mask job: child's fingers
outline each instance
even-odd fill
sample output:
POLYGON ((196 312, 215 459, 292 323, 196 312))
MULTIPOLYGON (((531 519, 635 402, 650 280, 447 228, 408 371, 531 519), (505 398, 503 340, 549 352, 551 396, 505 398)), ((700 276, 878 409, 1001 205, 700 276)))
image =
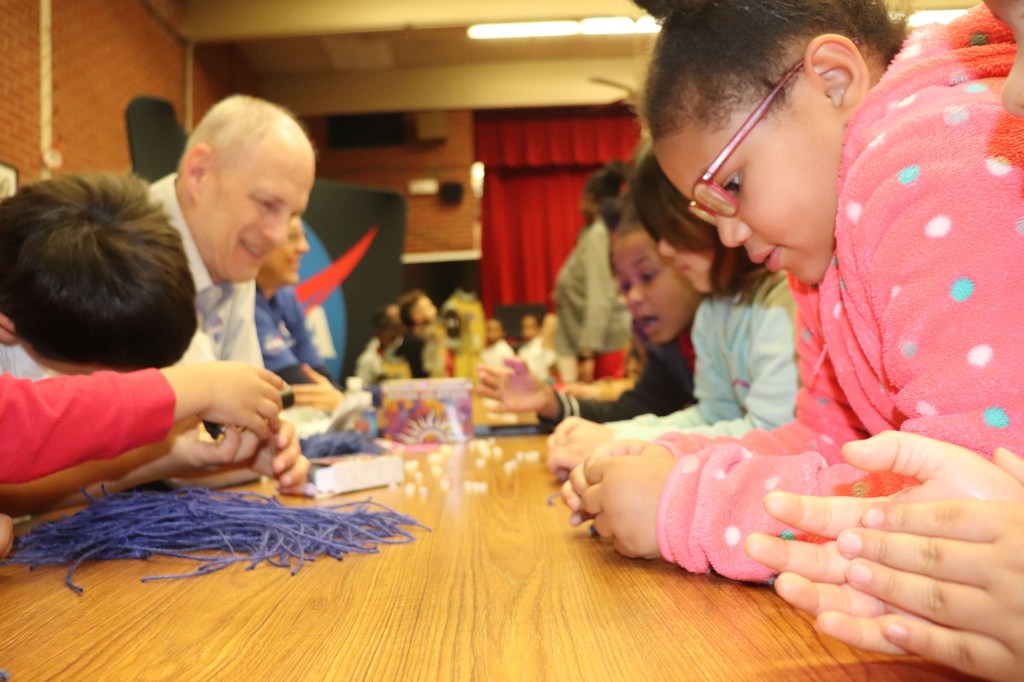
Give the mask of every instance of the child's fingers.
POLYGON ((962 467, 969 468, 979 460, 977 454, 964 448, 908 432, 886 431, 865 440, 848 442, 843 447, 843 457, 852 465, 863 470, 879 472, 888 471, 912 477, 923 483, 935 477, 942 468, 947 467, 957 471, 962 467))
POLYGON ((783 491, 773 491, 766 495, 763 502, 764 509, 770 515, 782 523, 803 531, 825 538, 834 538, 845 529, 859 525, 862 515, 873 502, 877 503, 877 499, 849 497, 825 497, 805 496, 783 491))
POLYGON ((570 472, 568 480, 563 485, 563 499, 572 511, 578 511, 579 507, 579 497, 588 486, 583 469, 583 465, 578 465, 570 472))
MULTIPOLYGON (((580 496, 580 502, 579 507, 581 511, 581 515, 595 519, 595 522, 601 519, 601 514, 603 510, 603 506, 601 496, 601 485, 595 485, 587 488, 580 496)), ((612 537, 612 533, 601 533, 603 536, 612 537)), ((599 533, 602 531, 599 526, 597 529, 599 533)))
POLYGON ((883 626, 884 620, 880 618, 862 618, 851 616, 845 613, 831 611, 820 614, 816 620, 817 627, 820 631, 833 637, 851 646, 892 655, 905 655, 906 651, 886 638, 883 633, 883 626))
POLYGON ((268 370, 260 368, 257 368, 257 372, 260 379, 265 382, 270 384, 278 394, 286 388, 287 384, 280 376, 268 370))
POLYGON ((567 481, 561 488, 561 495, 563 503, 572 511, 569 520, 571 525, 577 526, 589 517, 580 508, 581 503, 580 496, 572 486, 571 481, 567 481))
POLYGON ((797 573, 814 582, 838 584, 845 582, 845 568, 849 562, 837 552, 834 543, 817 544, 784 539, 760 533, 752 533, 744 540, 744 549, 751 558, 780 573, 785 572, 797 573))
POLYGON ((846 573, 850 585, 897 608, 942 624, 983 632, 991 628, 994 605, 991 596, 984 590, 974 586, 938 580, 925 576, 893 569, 878 563, 858 558, 851 561, 846 573))
POLYGON ((793 606, 813 615, 831 611, 844 613, 858 617, 875 617, 889 612, 885 604, 873 597, 844 584, 840 585, 812 581, 796 573, 784 572, 777 577, 774 586, 777 594, 793 606))
POLYGON ((513 373, 518 374, 522 374, 528 372, 526 364, 521 358, 515 357, 510 357, 503 360, 504 365, 513 373))
POLYGON ((585 421, 578 417, 568 417, 559 424, 554 433, 559 435, 564 443, 565 442, 572 437, 574 433, 585 421))
POLYGON ((250 431, 257 435, 260 439, 267 439, 273 430, 279 428, 279 410, 276 403, 266 398, 261 396, 251 410, 240 411, 238 417, 232 425, 240 427, 250 431))
POLYGON ((569 448, 557 448, 549 450, 546 463, 547 468, 553 473, 561 471, 569 472, 581 463, 584 458, 575 449, 569 448))
MULTIPOLYGON (((992 583, 993 577, 990 573, 992 564, 987 545, 897 533, 877 532, 865 529, 852 529, 842 533, 835 543, 840 552, 854 560, 866 560, 873 563, 857 564, 860 578, 874 575, 873 584, 866 590, 878 597, 915 613, 920 613, 921 603, 928 602, 937 607, 944 594, 947 585, 957 584, 957 589, 971 590, 992 583), (885 570, 884 575, 874 576, 877 570, 885 570)), ((965 617, 965 607, 950 605, 959 619, 965 617)), ((987 603, 991 600, 984 594, 977 594, 978 600, 987 603)), ((964 599, 971 599, 974 592, 962 592, 964 599)), ((847 574, 855 568, 851 566, 847 570, 847 574)))
POLYGON ((207 442, 197 441, 193 444, 196 460, 201 468, 219 468, 243 461, 252 455, 248 448, 243 449, 244 440, 240 431, 234 428, 228 428, 223 430, 223 435, 215 442, 207 442))
POLYGON ((304 456, 300 454, 290 460, 287 467, 282 470, 275 469, 278 486, 281 491, 286 493, 297 492, 301 490, 306 482, 311 464, 309 460, 304 456))
POLYGON ((993 456, 993 461, 998 466, 1016 479, 1019 483, 1024 484, 1024 458, 1004 448, 998 448, 993 456))
POLYGON ((857 536, 884 545, 881 549, 897 549, 897 543, 908 539, 908 535, 977 543, 991 543, 1001 537, 1011 523, 1015 513, 1019 514, 1020 506, 1014 503, 987 502, 972 500, 950 500, 950 501, 903 504, 881 504, 870 507, 862 516, 862 525, 866 528, 859 530, 857 536))
POLYGON ((587 485, 593 485, 599 483, 603 480, 605 470, 610 460, 608 457, 595 457, 591 456, 576 468, 582 470, 582 474, 587 485))
POLYGON ((959 629, 950 629, 916 618, 899 615, 893 615, 882 619, 881 630, 884 637, 895 650, 908 652, 952 667, 972 675, 988 679, 1016 679, 1020 673, 1020 663, 1008 647, 996 639, 959 629))

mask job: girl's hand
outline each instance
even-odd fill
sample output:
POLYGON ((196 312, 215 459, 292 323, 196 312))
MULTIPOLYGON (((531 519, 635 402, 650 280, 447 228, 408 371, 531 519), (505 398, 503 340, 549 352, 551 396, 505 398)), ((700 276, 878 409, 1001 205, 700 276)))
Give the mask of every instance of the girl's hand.
POLYGON ((584 461, 599 447, 612 441, 615 432, 610 427, 578 417, 568 417, 558 425, 548 440, 547 468, 564 479, 570 470, 584 461))
MULTIPOLYGON (((1002 94, 1003 103, 1008 112, 1015 115, 1024 115, 1024 52, 1018 50, 1013 66, 1003 85, 1002 94)), ((1019 44, 1024 38, 1024 0, 984 0, 992 13, 1008 25, 1015 35, 1015 43, 1019 44)))
POLYGON ((329 379, 315 370, 307 364, 302 364, 302 370, 311 383, 305 384, 295 384, 291 386, 295 399, 295 405, 312 407, 330 413, 334 410, 344 397, 344 393, 336 388, 329 379))
POLYGON ((791 604, 818 616, 818 628, 852 645, 891 653, 915 652, 974 674, 1002 678, 1024 663, 1024 634, 1008 623, 1020 623, 1024 608, 1011 594, 1013 584, 1019 585, 1024 571, 1024 462, 1006 450, 997 451, 993 463, 957 446, 911 434, 891 432, 843 447, 849 463, 868 470, 886 470, 916 477, 924 483, 886 498, 815 498, 774 492, 765 499, 765 510, 783 522, 824 537, 839 537, 839 541, 818 546, 753 535, 744 546, 751 557, 783 572, 775 583, 776 591, 791 604))
POLYGON ((671 456, 625 457, 590 458, 585 464, 576 467, 563 487, 563 499, 573 512, 569 522, 576 526, 586 519, 593 519, 594 529, 601 537, 611 539, 615 550, 627 557, 652 558, 660 556, 656 534, 657 512, 661 493, 675 463, 671 456))
POLYGON ((849 644, 881 652, 917 654, 987 679, 1018 679, 1024 664, 1024 601, 1020 597, 1020 587, 1024 582, 1024 486, 1020 502, 965 500, 913 503, 889 503, 870 508, 862 521, 867 528, 845 530, 836 541, 840 553, 851 561, 846 573, 850 586, 878 600, 877 615, 857 615, 833 611, 818 615, 819 629, 849 644))
MULTIPOLYGON (((621 439, 597 448, 587 461, 611 457, 648 456, 672 458, 668 448, 638 439, 621 439)), ((582 471, 585 463, 581 463, 572 470, 566 483, 562 488, 562 500, 574 513, 570 518, 570 523, 575 526, 582 522, 583 518, 577 514, 581 504, 580 496, 586 487, 586 481, 582 471)))
POLYGON ((280 426, 279 413, 282 408, 281 391, 287 386, 282 379, 268 370, 238 362, 219 361, 190 365, 177 365, 160 370, 171 385, 176 397, 175 422, 194 416, 226 426, 237 426, 251 431, 261 438, 266 438, 280 426))
POLYGON ((552 388, 532 375, 523 361, 517 358, 504 359, 505 367, 492 367, 485 365, 477 365, 478 379, 477 391, 480 396, 498 401, 502 410, 514 412, 527 412, 532 411, 549 418, 555 417, 558 411, 558 404, 552 388))

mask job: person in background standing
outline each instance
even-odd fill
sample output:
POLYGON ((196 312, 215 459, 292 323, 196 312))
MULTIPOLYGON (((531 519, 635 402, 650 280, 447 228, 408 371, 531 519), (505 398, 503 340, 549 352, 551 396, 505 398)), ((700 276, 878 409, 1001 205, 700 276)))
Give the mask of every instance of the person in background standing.
POLYGON ((630 339, 631 327, 630 315, 619 295, 609 260, 609 231, 617 225, 621 208, 620 195, 625 179, 625 165, 621 162, 612 162, 596 171, 586 183, 581 200, 581 209, 586 225, 580 233, 576 245, 558 272, 554 296, 558 321, 555 343, 560 378, 564 382, 570 383, 578 380, 588 382, 604 377, 622 378, 625 367, 625 348, 630 339))

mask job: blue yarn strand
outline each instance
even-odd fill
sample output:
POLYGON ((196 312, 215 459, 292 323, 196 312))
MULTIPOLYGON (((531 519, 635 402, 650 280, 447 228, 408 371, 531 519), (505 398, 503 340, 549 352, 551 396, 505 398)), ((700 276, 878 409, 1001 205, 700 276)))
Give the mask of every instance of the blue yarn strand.
POLYGON ((348 553, 377 553, 379 545, 408 543, 416 539, 408 528, 430 529, 414 519, 368 500, 323 507, 288 507, 275 498, 253 493, 189 488, 172 492, 136 491, 89 498, 90 504, 75 514, 37 526, 16 540, 11 555, 0 564, 23 564, 31 568, 51 564, 68 564, 65 585, 78 594, 84 590, 73 582, 74 573, 86 560, 147 559, 157 556, 190 560, 200 564, 192 572, 144 577, 143 582, 203 576, 242 562, 249 571, 263 563, 290 570, 291 576, 321 555, 340 560, 348 553))

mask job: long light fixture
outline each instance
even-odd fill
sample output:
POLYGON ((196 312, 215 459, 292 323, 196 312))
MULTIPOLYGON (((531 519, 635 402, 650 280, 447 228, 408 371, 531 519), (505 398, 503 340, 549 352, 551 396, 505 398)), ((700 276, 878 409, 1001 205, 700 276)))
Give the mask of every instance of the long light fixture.
MULTIPOLYGON (((574 20, 477 24, 468 27, 467 36, 472 39, 498 39, 552 37, 580 35, 619 35, 657 33, 661 26, 649 15, 645 15, 636 20, 626 17, 597 17, 574 20)), ((963 8, 952 10, 924 10, 913 13, 910 17, 909 23, 912 28, 931 23, 947 23, 966 12, 963 8)))
POLYGON ((661 29, 652 17, 646 15, 637 20, 626 17, 597 17, 578 20, 480 24, 469 26, 467 36, 472 39, 497 39, 547 37, 581 35, 617 35, 643 33, 655 33, 661 29))

